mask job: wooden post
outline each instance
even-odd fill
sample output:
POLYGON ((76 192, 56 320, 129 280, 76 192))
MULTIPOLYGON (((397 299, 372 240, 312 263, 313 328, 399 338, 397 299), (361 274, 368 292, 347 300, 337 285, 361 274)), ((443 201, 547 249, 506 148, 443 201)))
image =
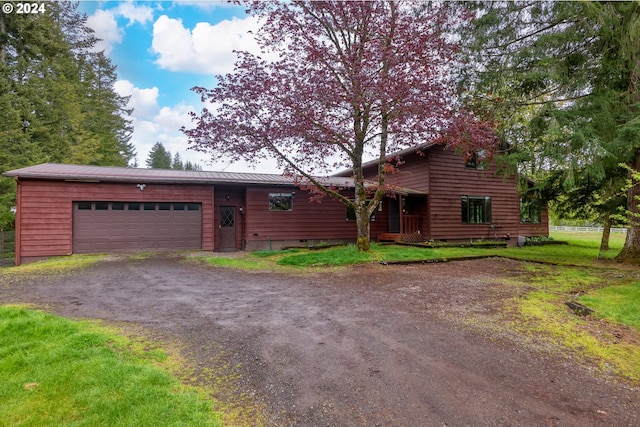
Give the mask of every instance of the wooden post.
POLYGON ((401 194, 399 194, 399 203, 400 229, 400 233, 401 237, 404 232, 404 223, 403 204, 403 198, 401 194))

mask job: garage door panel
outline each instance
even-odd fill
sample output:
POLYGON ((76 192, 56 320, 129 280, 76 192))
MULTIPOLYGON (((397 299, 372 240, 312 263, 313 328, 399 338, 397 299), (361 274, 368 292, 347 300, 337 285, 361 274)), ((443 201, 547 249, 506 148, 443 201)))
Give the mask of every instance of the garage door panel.
POLYGON ((174 206, 179 209, 185 205, 184 203, 172 203, 162 202, 162 210, 159 209, 161 203, 137 202, 127 202, 122 210, 122 202, 118 202, 114 207, 113 201, 108 203, 108 210, 96 210, 96 202, 83 202, 82 204, 74 203, 73 248, 74 253, 108 252, 123 252, 141 250, 162 250, 201 249, 202 233, 201 204, 190 204, 192 209, 174 210, 174 206), (154 207, 154 210, 143 210, 146 203, 148 208, 154 207), (140 206, 139 210, 133 208, 140 206))

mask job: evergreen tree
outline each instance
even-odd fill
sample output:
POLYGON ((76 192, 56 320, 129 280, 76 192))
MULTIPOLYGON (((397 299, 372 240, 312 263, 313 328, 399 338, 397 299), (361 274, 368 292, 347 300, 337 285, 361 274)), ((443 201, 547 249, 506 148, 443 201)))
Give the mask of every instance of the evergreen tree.
POLYGON ((184 170, 193 171, 202 171, 202 167, 199 164, 195 163, 195 164, 188 160, 187 160, 184 165, 184 170))
POLYGON ((164 145, 160 142, 157 142, 152 148, 149 153, 148 158, 146 161, 147 168, 160 169, 172 169, 172 160, 171 153, 165 149, 164 145))
POLYGON ((172 169, 183 170, 185 170, 185 167, 178 152, 177 151, 175 155, 173 158, 171 166, 172 169))
MULTIPOLYGON (((86 16, 78 12, 78 3, 66 2, 46 2, 46 13, 34 14, 0 14, 0 172, 44 162, 56 162, 110 165, 126 165, 134 156, 133 146, 129 143, 131 132, 130 111, 126 110, 127 98, 119 97, 112 88, 116 78, 115 66, 101 53, 91 52, 97 40, 86 24, 86 16)), ((0 178, 0 227, 6 227, 13 216, 8 210, 15 202, 15 185, 12 179, 0 178)))
MULTIPOLYGON (((525 164, 519 171, 532 173, 538 181, 559 183, 564 196, 582 190, 591 192, 590 199, 628 172, 616 168, 619 163, 625 163, 630 171, 640 169, 640 18, 640 2, 484 2, 475 4, 478 17, 465 35, 469 66, 463 70, 463 85, 470 95, 469 100, 478 114, 490 117, 497 123, 503 139, 509 143, 511 164, 525 164), (545 178, 559 174, 552 181, 545 178)), ((640 185, 629 171, 627 194, 629 233, 620 260, 635 263, 640 261, 640 213, 639 209, 640 185)), ((540 188, 541 192, 554 192, 553 188, 540 188)), ((601 205, 604 213, 608 208, 606 203, 601 205)))

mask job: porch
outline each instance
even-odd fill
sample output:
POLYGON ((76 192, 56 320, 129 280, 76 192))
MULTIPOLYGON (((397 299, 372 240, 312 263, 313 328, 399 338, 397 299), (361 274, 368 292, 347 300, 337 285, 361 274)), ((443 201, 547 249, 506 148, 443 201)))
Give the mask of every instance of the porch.
POLYGON ((418 243, 426 240, 425 236, 422 234, 420 225, 421 223, 421 216, 414 214, 404 214, 400 211, 400 220, 399 222, 400 228, 399 232, 388 232, 380 234, 376 239, 380 242, 397 242, 418 243))

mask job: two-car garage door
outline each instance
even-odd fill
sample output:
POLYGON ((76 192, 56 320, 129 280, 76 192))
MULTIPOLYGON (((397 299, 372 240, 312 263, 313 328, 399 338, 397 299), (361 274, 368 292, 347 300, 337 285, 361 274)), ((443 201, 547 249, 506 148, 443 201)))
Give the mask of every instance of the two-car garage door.
POLYGON ((128 202, 89 201, 73 203, 73 253, 121 252, 147 250, 169 250, 202 249, 202 205, 198 203, 164 202, 128 202))

